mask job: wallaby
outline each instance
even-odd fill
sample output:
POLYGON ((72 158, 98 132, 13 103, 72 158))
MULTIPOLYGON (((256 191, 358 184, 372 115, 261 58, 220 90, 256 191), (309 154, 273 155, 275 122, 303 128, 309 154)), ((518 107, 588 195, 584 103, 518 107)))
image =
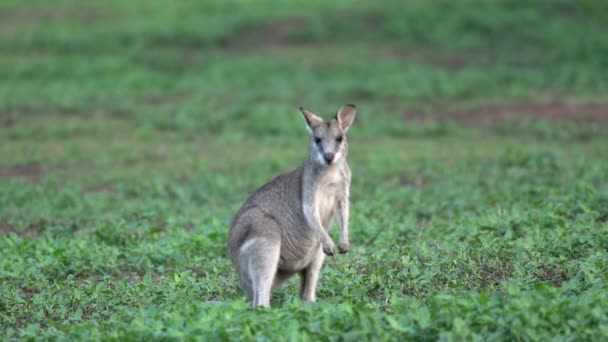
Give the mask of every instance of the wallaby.
POLYGON ((270 306, 271 292, 298 272, 301 277, 300 298, 305 301, 316 301, 316 288, 325 255, 335 255, 335 245, 328 233, 334 218, 339 222, 341 229, 338 251, 345 254, 349 248, 349 195, 351 172, 346 160, 348 149, 346 134, 355 117, 356 107, 350 104, 341 107, 334 118, 326 122, 320 117, 300 107, 310 134, 310 150, 308 158, 301 166, 290 172, 277 177, 257 190, 242 206, 233 219, 228 241, 228 253, 237 271, 240 284, 246 296, 253 301, 253 307, 270 306))

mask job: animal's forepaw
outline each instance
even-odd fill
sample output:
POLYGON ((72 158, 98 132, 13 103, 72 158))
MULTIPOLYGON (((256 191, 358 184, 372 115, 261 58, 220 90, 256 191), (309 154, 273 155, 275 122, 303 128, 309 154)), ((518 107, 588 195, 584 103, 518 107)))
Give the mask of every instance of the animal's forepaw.
POLYGON ((331 242, 325 243, 323 243, 322 248, 324 253, 329 256, 333 256, 335 253, 335 247, 334 243, 330 241, 331 242))
POLYGON ((350 246, 349 242, 345 241, 347 242, 340 242, 338 249, 339 253, 344 254, 348 252, 350 247, 350 246))

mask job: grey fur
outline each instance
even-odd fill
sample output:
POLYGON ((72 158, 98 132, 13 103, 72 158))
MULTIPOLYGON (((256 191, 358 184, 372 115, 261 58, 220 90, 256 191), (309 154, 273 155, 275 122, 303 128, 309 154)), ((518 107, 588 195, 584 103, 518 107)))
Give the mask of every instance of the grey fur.
POLYGON ((335 255, 335 245, 328 232, 335 217, 341 226, 339 252, 346 253, 349 248, 348 222, 349 214, 349 191, 351 179, 351 171, 346 161, 348 146, 345 134, 353 121, 356 111, 352 104, 341 107, 334 119, 327 122, 302 108, 300 109, 311 133, 309 156, 301 166, 290 172, 277 177, 257 190, 245 203, 236 214, 232 222, 228 243, 229 255, 236 269, 241 287, 247 297, 253 300, 253 306, 270 306, 271 292, 295 274, 301 274, 301 283, 300 297, 306 301, 316 301, 316 288, 325 255, 335 255))

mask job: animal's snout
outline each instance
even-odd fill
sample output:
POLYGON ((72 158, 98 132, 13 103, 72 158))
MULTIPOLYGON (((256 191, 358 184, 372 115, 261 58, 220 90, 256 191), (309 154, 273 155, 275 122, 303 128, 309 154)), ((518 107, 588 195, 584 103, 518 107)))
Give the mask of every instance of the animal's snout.
POLYGON ((329 163, 333 161, 335 155, 334 154, 334 153, 329 152, 325 152, 324 154, 323 152, 323 156, 325 160, 325 161, 329 163))

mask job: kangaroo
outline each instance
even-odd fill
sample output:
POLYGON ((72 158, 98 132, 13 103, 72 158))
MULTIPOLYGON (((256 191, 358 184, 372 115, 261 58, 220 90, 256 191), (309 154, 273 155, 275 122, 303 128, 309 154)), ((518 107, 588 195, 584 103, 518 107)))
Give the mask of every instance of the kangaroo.
POLYGON ((335 217, 341 227, 338 251, 345 254, 349 249, 349 195, 351 172, 346 160, 348 149, 346 133, 355 118, 356 106, 348 104, 341 107, 334 118, 326 122, 320 117, 301 107, 300 111, 304 117, 310 136, 309 156, 302 165, 290 172, 280 175, 260 188, 250 196, 233 218, 228 240, 228 253, 236 269, 241 288, 255 307, 270 307, 271 292, 294 275, 299 274, 301 278, 300 298, 305 301, 316 302, 316 288, 325 255, 335 255, 335 245, 328 233, 335 217))

